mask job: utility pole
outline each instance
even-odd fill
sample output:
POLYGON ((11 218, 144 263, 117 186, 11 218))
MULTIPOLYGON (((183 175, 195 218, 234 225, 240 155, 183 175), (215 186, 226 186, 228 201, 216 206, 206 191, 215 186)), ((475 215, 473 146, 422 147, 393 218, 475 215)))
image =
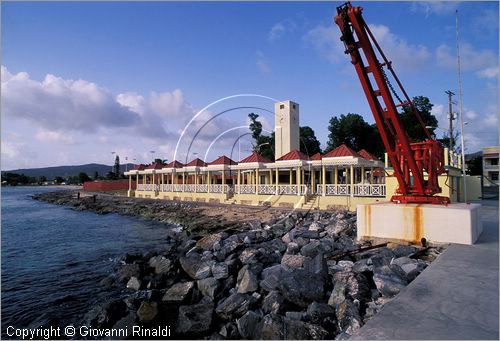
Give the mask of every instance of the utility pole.
POLYGON ((454 119, 452 109, 452 96, 455 95, 452 91, 449 90, 445 92, 448 96, 449 102, 449 151, 450 153, 453 149, 453 126, 452 122, 454 119))

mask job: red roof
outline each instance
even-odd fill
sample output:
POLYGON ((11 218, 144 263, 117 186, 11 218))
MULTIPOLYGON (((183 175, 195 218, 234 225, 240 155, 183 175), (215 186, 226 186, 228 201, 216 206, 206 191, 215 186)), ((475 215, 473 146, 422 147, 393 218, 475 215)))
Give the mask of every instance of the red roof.
POLYGON ((224 155, 217 158, 217 159, 209 163, 209 165, 236 165, 237 163, 224 155))
POLYGON ((268 159, 264 157, 256 152, 254 152, 249 156, 238 162, 241 163, 251 163, 255 162, 262 163, 268 163, 273 162, 268 159))
POLYGON ((199 167, 203 167, 207 165, 205 162, 198 158, 197 158, 193 160, 192 161, 185 165, 185 167, 190 167, 194 166, 199 167))
POLYGON ((145 165, 143 164, 137 164, 139 165, 135 165, 131 170, 143 170, 145 169, 145 165))
POLYGON ((336 157, 341 157, 350 156, 357 157, 361 157, 360 155, 350 148, 344 144, 342 144, 342 145, 331 151, 323 156, 323 158, 336 157))
POLYGON ((182 168, 184 165, 180 162, 176 160, 173 161, 164 166, 163 168, 182 168))
POLYGON ((321 160, 322 158, 322 154, 319 152, 310 157, 311 160, 321 160))
POLYGON ((358 150, 358 154, 362 157, 368 160, 371 160, 378 161, 378 158, 372 154, 368 152, 364 149, 363 149, 359 151, 358 150))
POLYGON ((311 158, 298 150, 293 150, 288 153, 282 156, 278 159, 275 161, 279 161, 298 160, 308 160, 311 158))
POLYGON ((147 166, 145 169, 161 169, 164 165, 161 163, 152 163, 152 164, 147 166))

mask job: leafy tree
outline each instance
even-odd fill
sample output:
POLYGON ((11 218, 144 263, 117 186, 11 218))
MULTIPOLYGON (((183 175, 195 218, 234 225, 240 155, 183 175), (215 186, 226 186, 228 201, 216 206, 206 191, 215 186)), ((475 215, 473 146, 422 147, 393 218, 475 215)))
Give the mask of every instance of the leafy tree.
POLYGON ((162 159, 158 158, 155 158, 153 162, 154 163, 163 164, 164 163, 162 159))
POLYGON ((314 130, 308 126, 303 126, 305 127, 300 127, 300 151, 305 154, 311 156, 321 151, 320 147, 320 143, 317 139, 315 135, 314 130))
POLYGON ((262 135, 262 126, 261 122, 256 119, 260 116, 254 113, 250 113, 248 116, 251 121, 249 128, 252 132, 252 136, 255 141, 253 145, 253 151, 258 153, 267 158, 274 161, 274 140, 275 142, 274 131, 270 136, 262 135))
POLYGON ((42 183, 47 182, 47 180, 46 176, 40 176, 39 179, 39 181, 37 182, 42 183))
POLYGON ((119 177, 120 173, 120 160, 118 155, 116 155, 115 160, 115 162, 113 168, 113 173, 117 176, 115 177, 119 177))
POLYGON ((374 154, 380 158, 383 153, 383 145, 376 125, 371 125, 367 123, 361 115, 350 113, 346 115, 340 115, 340 117, 331 117, 328 128, 329 132, 326 151, 328 152, 343 144, 345 144, 357 152, 361 149, 365 149, 369 152, 374 154))
POLYGON ((80 172, 78 176, 79 182, 83 184, 84 182, 91 181, 91 178, 84 172, 80 172))
MULTIPOLYGON (((405 128, 407 132, 411 142, 417 142, 426 140, 427 136, 410 106, 403 106, 403 112, 401 112, 399 117, 405 128)), ((415 108, 424 122, 424 126, 437 127, 438 123, 437 119, 431 112, 433 105, 427 97, 423 96, 417 96, 413 98, 415 108)), ((428 128, 432 136, 435 128, 428 128)))
POLYGON ((111 171, 107 173, 106 178, 108 180, 116 180, 118 179, 118 175, 115 173, 111 171))
POLYGON ((98 180, 99 179, 99 175, 97 171, 94 172, 94 178, 93 176, 94 180, 98 180))
POLYGON ((65 180, 64 178, 60 176, 56 176, 54 180, 56 184, 57 183, 59 184, 66 181, 65 180))
POLYGON ((467 162, 467 167, 466 174, 471 175, 483 175, 482 159, 482 155, 479 155, 467 162))

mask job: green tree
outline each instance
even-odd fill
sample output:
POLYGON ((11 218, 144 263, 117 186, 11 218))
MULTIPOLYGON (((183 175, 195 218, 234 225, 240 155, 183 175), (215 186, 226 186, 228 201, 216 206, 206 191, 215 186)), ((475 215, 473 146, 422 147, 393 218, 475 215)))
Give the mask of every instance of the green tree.
POLYGON ((260 116, 254 113, 250 113, 248 116, 251 121, 249 128, 252 133, 252 137, 255 142, 253 145, 253 151, 258 153, 263 156, 271 160, 274 160, 274 140, 275 142, 274 131, 270 136, 262 135, 262 126, 261 122, 256 119, 260 116))
POLYGON ((473 158, 469 161, 467 163, 467 167, 466 174, 471 175, 483 175, 483 173, 482 156, 480 155, 473 158))
MULTIPOLYGON (((427 139, 425 132, 418 120, 415 114, 410 106, 404 106, 402 111, 399 117, 409 137, 411 142, 419 142, 427 139)), ((428 97, 422 96, 417 96, 413 98, 414 105, 421 118, 424 123, 424 126, 437 127, 438 122, 435 116, 431 113, 433 106, 428 97)), ((428 128, 429 132, 433 134, 435 128, 428 128)))
POLYGON ((66 181, 65 180, 64 178, 60 176, 56 176, 54 180, 56 184, 57 183, 59 184, 66 181))
POLYGON ((153 162, 153 163, 162 164, 164 163, 162 159, 158 158, 155 158, 153 162))
POLYGON ((97 171, 94 172, 94 177, 93 178, 94 180, 98 180, 99 179, 99 175, 97 171))
POLYGON ((116 176, 118 178, 120 174, 120 160, 118 155, 116 155, 115 160, 115 162, 113 168, 113 172, 116 176))
POLYGON ((326 151, 328 152, 343 144, 344 144, 356 151, 363 149, 380 157, 383 152, 383 145, 376 125, 369 125, 360 114, 349 113, 346 115, 340 115, 340 117, 331 117, 328 128, 329 132, 326 151))
POLYGON ((39 180, 38 182, 42 184, 46 182, 47 182, 47 180, 46 176, 41 176, 40 175, 39 180))
POLYGON ((106 176, 106 180, 116 180, 118 179, 118 175, 115 173, 111 171, 109 172, 108 172, 106 176))
POLYGON ((87 175, 88 174, 84 172, 80 172, 78 176, 79 182, 83 184, 84 182, 91 181, 91 178, 87 175))
POLYGON ((320 147, 320 143, 316 137, 313 129, 308 126, 303 126, 305 127, 300 127, 300 151, 306 155, 311 156, 321 151, 320 147))

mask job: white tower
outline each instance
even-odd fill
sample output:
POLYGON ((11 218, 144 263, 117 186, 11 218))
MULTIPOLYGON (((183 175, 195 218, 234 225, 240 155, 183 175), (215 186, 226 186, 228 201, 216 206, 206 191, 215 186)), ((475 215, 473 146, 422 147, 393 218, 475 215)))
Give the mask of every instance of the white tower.
POLYGON ((296 102, 288 101, 275 103, 275 160, 295 149, 300 150, 299 115, 299 106, 296 102))

